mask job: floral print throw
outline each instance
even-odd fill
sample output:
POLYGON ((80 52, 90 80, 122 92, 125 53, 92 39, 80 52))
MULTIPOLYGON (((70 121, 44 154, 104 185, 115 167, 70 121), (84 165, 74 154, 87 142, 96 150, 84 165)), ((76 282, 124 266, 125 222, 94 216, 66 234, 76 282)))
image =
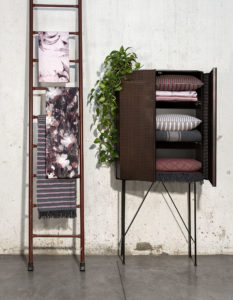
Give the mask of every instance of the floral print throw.
POLYGON ((38 46, 39 78, 39 82, 70 82, 69 67, 69 32, 38 32, 38 46))
POLYGON ((78 89, 76 88, 54 87, 56 88, 48 88, 46 95, 46 174, 48 178, 76 178, 78 175, 78 124, 78 97, 77 93, 78 89))

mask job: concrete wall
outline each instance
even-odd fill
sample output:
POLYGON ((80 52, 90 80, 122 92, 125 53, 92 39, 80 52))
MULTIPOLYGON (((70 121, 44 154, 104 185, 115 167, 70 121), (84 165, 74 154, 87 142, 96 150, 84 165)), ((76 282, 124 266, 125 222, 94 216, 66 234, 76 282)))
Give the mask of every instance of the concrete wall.
MULTIPOLYGON (((233 43, 231 38, 233 33, 233 21, 232 16, 233 4, 232 0, 144 0, 85 0, 83 7, 84 105, 85 191, 85 212, 86 252, 93 254, 109 254, 116 253, 118 236, 118 219, 120 192, 120 183, 114 179, 114 168, 97 168, 96 151, 90 149, 94 136, 90 128, 92 121, 92 108, 86 105, 88 94, 98 77, 98 73, 105 57, 111 50, 118 49, 121 45, 132 46, 144 68, 185 69, 198 69, 208 72, 213 66, 218 66, 218 156, 217 165, 218 169, 217 188, 212 188, 208 182, 198 188, 198 251, 205 254, 224 253, 233 253, 233 204, 232 197, 233 161, 232 150, 233 146, 232 117, 233 104, 232 95, 233 43)), ((1 36, 0 61, 1 65, 0 82, 1 115, 0 122, 1 129, 0 170, 1 182, 0 189, 0 253, 17 253, 27 248, 28 224, 27 202, 28 188, 27 170, 28 118, 27 91, 28 73, 28 5, 26 0, 0 1, 0 20, 1 36)), ((136 254, 159 253, 179 254, 186 253, 187 244, 182 232, 178 225, 182 226, 161 186, 156 184, 146 202, 127 237, 126 246, 128 253, 136 254)), ((75 30, 75 23, 70 21, 74 13, 43 10, 35 13, 35 28, 42 30, 75 30)), ((126 221, 129 222, 149 184, 137 182, 127 184, 127 208, 126 221)), ((53 220, 39 221, 35 210, 35 230, 42 232, 67 232, 72 230, 72 221, 62 220, 53 220)), ((71 246, 73 242, 66 240, 43 240, 35 240, 36 251, 47 253, 46 247, 53 247, 55 253, 69 253, 62 249, 71 246)), ((181 212, 186 218, 186 185, 171 183, 169 187, 181 212)), ((40 111, 40 98, 34 111, 40 111)), ((77 219, 77 233, 79 223, 77 219)))

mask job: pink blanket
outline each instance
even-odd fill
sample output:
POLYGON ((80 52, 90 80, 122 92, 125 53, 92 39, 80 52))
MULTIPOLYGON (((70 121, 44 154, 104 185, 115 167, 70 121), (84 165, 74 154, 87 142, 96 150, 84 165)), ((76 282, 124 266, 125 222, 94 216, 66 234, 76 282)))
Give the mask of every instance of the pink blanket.
POLYGON ((194 101, 194 102, 198 100, 196 91, 163 91, 157 90, 156 93, 156 101, 194 101))
POLYGON ((171 96, 156 96, 156 101, 191 101, 196 102, 198 100, 197 97, 187 97, 183 96, 185 97, 171 96))
POLYGON ((38 37, 38 41, 39 49, 38 47, 39 71, 39 82, 70 82, 69 67, 69 32, 39 32, 38 37))
POLYGON ((172 96, 185 97, 197 97, 197 92, 195 91, 163 91, 157 90, 156 92, 156 96, 170 96, 168 97, 172 96))

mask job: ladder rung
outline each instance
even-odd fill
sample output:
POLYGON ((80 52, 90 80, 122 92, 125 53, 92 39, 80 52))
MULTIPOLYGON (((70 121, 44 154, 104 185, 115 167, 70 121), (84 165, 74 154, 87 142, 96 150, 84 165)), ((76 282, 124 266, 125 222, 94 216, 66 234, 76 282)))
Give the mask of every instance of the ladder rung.
POLYGON ((47 90, 49 88, 45 87, 32 87, 33 90, 47 90))
POLYGON ((38 119, 38 116, 34 115, 33 114, 33 119, 38 119))
POLYGON ((75 63, 79 63, 79 59, 75 59, 73 60, 69 60, 70 62, 75 63))
POLYGON ((63 238, 61 237, 66 238, 72 238, 77 237, 75 238, 80 238, 80 235, 63 235, 47 234, 33 234, 32 236, 33 238, 38 237, 50 237, 63 238))
MULTIPOLYGON (((79 63, 79 60, 77 59, 73 59, 75 60, 69 60, 70 62, 75 63, 79 63)), ((38 62, 38 59, 33 59, 33 62, 38 62)))
POLYGON ((33 148, 37 148, 37 145, 35 144, 33 144, 33 148))
MULTIPOLYGON (((79 35, 79 32, 69 32, 69 35, 79 35)), ((33 31, 33 34, 38 34, 38 31, 33 31)))
MULTIPOLYGON (((38 207, 38 205, 37 204, 33 204, 33 207, 38 207)), ((80 208, 80 205, 76 205, 76 208, 80 208)))
POLYGON ((78 5, 66 5, 50 4, 33 4, 33 7, 56 7, 60 8, 58 7, 63 8, 77 8, 80 6, 78 5))
MULTIPOLYGON (((33 177, 37 177, 37 175, 35 174, 33 174, 33 177)), ((80 178, 80 175, 76 176, 78 177, 74 177, 76 178, 80 178)))

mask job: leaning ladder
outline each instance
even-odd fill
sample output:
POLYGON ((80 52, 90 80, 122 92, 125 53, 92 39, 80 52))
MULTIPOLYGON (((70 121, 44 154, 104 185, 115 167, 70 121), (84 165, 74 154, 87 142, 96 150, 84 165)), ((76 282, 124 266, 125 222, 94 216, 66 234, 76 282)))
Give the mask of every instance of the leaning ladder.
POLYGON ((80 271, 85 271, 85 263, 84 240, 84 169, 83 146, 83 81, 82 58, 82 0, 79 0, 78 4, 74 5, 69 5, 37 4, 33 3, 33 0, 30 0, 29 25, 29 96, 29 250, 28 271, 33 271, 33 238, 47 238, 45 237, 54 238, 80 238, 80 271), (69 32, 70 35, 76 35, 79 37, 78 42, 79 58, 74 60, 69 61, 79 66, 79 119, 80 129, 79 133, 80 173, 79 177, 80 181, 80 202, 76 207, 80 209, 80 234, 59 235, 49 234, 35 234, 33 231, 33 208, 37 207, 37 204, 33 203, 33 178, 36 178, 36 174, 33 173, 33 148, 37 148, 37 144, 33 144, 33 120, 39 117, 33 114, 33 91, 38 90, 46 90, 46 87, 33 86, 33 64, 38 62, 39 59, 33 58, 33 42, 34 36, 38 34, 38 31, 33 31, 33 13, 35 8, 73 8, 77 10, 78 22, 78 31, 74 32, 69 32))

